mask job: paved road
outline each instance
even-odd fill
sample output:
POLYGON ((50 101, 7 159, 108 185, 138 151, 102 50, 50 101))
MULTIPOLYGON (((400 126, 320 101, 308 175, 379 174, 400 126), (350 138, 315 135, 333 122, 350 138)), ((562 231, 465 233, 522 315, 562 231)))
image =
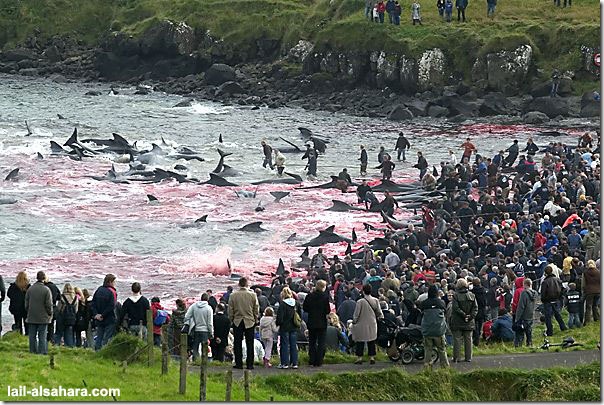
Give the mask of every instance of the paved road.
MULTIPOLYGON (((596 361, 601 362, 600 351, 595 350, 550 352, 475 356, 471 363, 451 363, 452 367, 459 371, 467 371, 484 368, 517 368, 524 369, 547 368, 555 366, 567 366, 571 367, 581 364, 590 363, 596 361)), ((304 365, 296 370, 291 369, 285 370, 277 369, 275 366, 269 369, 256 366, 252 373, 256 375, 270 375, 286 373, 311 374, 319 372, 336 373, 341 373, 355 371, 376 371, 398 366, 410 373, 416 373, 422 370, 423 364, 415 363, 406 366, 389 362, 378 362, 374 365, 370 365, 366 362, 361 365, 349 364, 327 364, 319 368, 314 368, 304 365)), ((210 367, 210 373, 224 373, 228 367, 210 367)), ((235 378, 243 376, 243 370, 233 369, 235 378)), ((199 367, 190 367, 191 372, 199 373, 199 367)))

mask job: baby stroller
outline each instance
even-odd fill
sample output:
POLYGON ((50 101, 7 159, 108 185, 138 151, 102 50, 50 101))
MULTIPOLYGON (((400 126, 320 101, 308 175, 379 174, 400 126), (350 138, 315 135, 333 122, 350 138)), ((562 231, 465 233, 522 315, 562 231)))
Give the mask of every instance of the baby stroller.
MULTIPOLYGON (((383 319, 378 322, 378 338, 377 342, 379 346, 386 349, 387 354, 391 361, 395 362, 402 361, 403 364, 411 364, 414 360, 423 361, 425 356, 424 352, 423 339, 420 325, 416 325, 412 324, 407 327, 401 327, 388 320, 383 319)), ((433 365, 438 360, 438 352, 434 349, 430 360, 433 365)))

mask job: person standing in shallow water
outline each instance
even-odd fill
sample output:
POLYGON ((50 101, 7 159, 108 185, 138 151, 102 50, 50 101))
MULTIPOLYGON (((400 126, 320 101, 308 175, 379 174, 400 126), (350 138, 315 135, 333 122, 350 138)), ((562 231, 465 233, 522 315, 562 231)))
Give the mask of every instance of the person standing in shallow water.
POLYGON ((278 149, 274 149, 275 159, 275 166, 277 167, 277 171, 279 176, 282 176, 283 173, 285 168, 285 162, 286 158, 285 157, 278 149))
POLYGON ((381 169, 381 170, 383 174, 383 179, 386 180, 390 180, 392 176, 392 173, 395 167, 395 165, 392 161, 391 163, 390 156, 385 154, 383 162, 380 165, 375 168, 377 169, 381 169))
POLYGON ((263 165, 262 165, 265 169, 268 165, 272 171, 274 168, 272 161, 272 148, 266 141, 262 140, 261 143, 263 150, 264 158, 263 165))
POLYGON ((405 162, 406 160, 406 156, 405 152, 410 149, 410 144, 407 138, 405 137, 403 132, 400 132, 396 144, 395 148, 397 151, 397 160, 401 162, 401 155, 402 157, 402 161, 405 162))
POLYGON ((361 148, 361 152, 359 160, 360 160, 360 175, 364 176, 368 173, 366 172, 368 161, 368 157, 367 152, 364 145, 361 145, 360 150, 361 148))

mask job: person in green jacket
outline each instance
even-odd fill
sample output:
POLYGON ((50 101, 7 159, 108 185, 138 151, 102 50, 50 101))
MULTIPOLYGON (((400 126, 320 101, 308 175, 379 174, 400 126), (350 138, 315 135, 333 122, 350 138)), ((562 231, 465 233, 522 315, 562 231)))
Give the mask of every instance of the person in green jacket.
POLYGON ((590 227, 587 235, 583 238, 582 243, 583 247, 586 252, 585 259, 586 263, 589 260, 595 260, 599 258, 600 246, 600 238, 599 234, 595 232, 593 228, 590 227))
POLYGON ((466 279, 460 278, 456 284, 456 290, 453 298, 451 320, 451 330, 454 338, 453 347, 453 362, 458 362, 460 358, 461 345, 464 344, 464 354, 466 362, 470 362, 472 357, 472 333, 475 326, 475 318, 478 312, 478 307, 476 299, 473 293, 468 290, 468 284, 466 279))
POLYGON ((431 285, 428 289, 428 298, 419 304, 419 308, 423 313, 421 327, 424 343, 425 365, 431 369, 432 365, 431 360, 434 346, 438 353, 441 367, 449 367, 449 363, 447 358, 446 351, 445 334, 447 325, 445 319, 445 304, 443 300, 438 297, 438 289, 435 285, 431 285))

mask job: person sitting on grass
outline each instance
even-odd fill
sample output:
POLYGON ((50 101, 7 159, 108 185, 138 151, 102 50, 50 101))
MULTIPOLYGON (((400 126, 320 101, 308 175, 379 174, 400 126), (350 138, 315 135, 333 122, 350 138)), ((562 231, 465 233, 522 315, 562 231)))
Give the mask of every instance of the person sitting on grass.
POLYGON ((498 312, 498 316, 491 326, 491 330, 492 334, 488 342, 510 342, 514 340, 514 333, 512 329, 512 318, 509 313, 505 308, 500 308, 498 312))

